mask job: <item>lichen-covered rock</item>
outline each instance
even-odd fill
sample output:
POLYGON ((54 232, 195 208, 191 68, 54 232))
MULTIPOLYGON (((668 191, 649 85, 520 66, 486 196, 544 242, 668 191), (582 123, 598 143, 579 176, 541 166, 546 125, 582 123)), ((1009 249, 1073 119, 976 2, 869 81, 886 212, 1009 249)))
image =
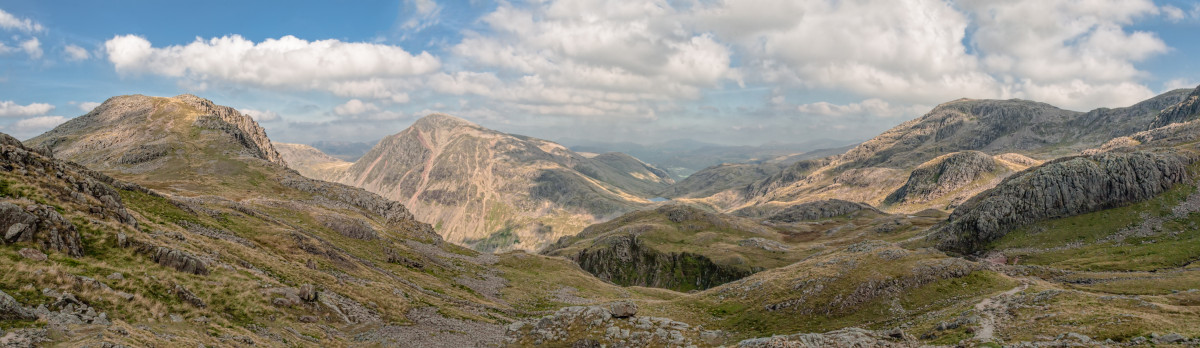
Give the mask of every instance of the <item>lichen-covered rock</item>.
POLYGON ((965 254, 972 254, 983 250, 988 243, 1001 237, 1018 227, 1042 220, 1072 216, 1115 207, 1152 198, 1187 178, 1187 165, 1194 159, 1175 153, 1134 152, 1130 153, 1105 153, 1089 156, 1064 158, 1012 175, 997 186, 974 197, 963 204, 931 235, 940 249, 965 254))
POLYGON ((324 226, 346 237, 355 239, 366 240, 375 240, 379 239, 379 234, 370 224, 365 221, 357 219, 341 216, 327 216, 322 218, 324 226))
POLYGON ((21 207, 11 203, 0 202, 0 230, 4 231, 3 240, 5 244, 24 242, 33 243, 47 249, 59 251, 75 257, 83 256, 82 243, 78 232, 73 224, 56 211, 53 207, 37 204, 21 207))
POLYGON ((38 318, 33 312, 26 308, 16 300, 2 291, 0 291, 0 320, 34 320, 38 318))
POLYGON ((205 302, 200 298, 185 287, 179 284, 174 284, 172 291, 182 302, 188 303, 198 308, 206 308, 207 306, 205 302))
POLYGON ((783 209, 766 219, 767 222, 778 223, 790 223, 804 221, 809 221, 826 219, 853 214, 864 211, 883 214, 876 209, 866 204, 836 199, 830 199, 797 204, 783 209))
POLYGON ((918 203, 933 200, 959 189, 966 187, 976 180, 998 169, 998 165, 992 157, 984 153, 976 151, 964 151, 946 155, 927 162, 914 169, 905 184, 887 197, 883 203, 890 204, 912 202, 918 203))
POLYGON ((45 261, 48 259, 47 255, 35 249, 27 248, 23 248, 17 252, 18 254, 27 259, 34 261, 45 261))
POLYGON ((612 316, 616 318, 627 318, 636 315, 638 308, 635 302, 629 301, 621 301, 609 304, 609 311, 612 316))
POLYGON ((695 326, 666 318, 652 317, 618 317, 611 315, 609 309, 596 306, 565 307, 547 316, 512 323, 506 328, 505 339, 510 345, 519 346, 614 347, 683 347, 692 346, 699 342, 706 342, 699 337, 706 332, 695 326))
POLYGON ((186 252, 165 247, 154 247, 151 254, 154 261, 162 265, 173 268, 180 271, 200 275, 208 275, 209 271, 205 262, 194 256, 186 252))

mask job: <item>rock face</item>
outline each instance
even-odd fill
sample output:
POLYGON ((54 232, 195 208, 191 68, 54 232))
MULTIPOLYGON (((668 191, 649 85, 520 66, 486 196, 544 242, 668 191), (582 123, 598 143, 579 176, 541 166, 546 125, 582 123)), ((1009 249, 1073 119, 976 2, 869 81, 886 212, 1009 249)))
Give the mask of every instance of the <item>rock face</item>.
POLYGON ((233 108, 225 106, 215 105, 212 101, 189 94, 173 97, 182 101, 196 109, 232 127, 227 128, 219 123, 206 120, 201 116, 201 122, 211 122, 235 137, 244 146, 249 149, 258 157, 273 163, 286 165, 282 157, 272 145, 263 128, 249 116, 242 114, 233 108))
POLYGON ((0 291, 0 320, 37 320, 37 315, 23 306, 13 298, 2 291, 0 291))
POLYGON ((178 138, 178 134, 192 134, 190 127, 198 128, 202 134, 221 139, 212 143, 208 151, 234 152, 241 156, 257 158, 275 164, 286 165, 267 137, 265 131, 251 118, 230 107, 215 105, 212 101, 186 94, 171 98, 153 97, 138 95, 121 96, 110 98, 87 114, 72 119, 50 131, 27 141, 31 147, 48 147, 59 157, 100 170, 117 169, 124 172, 136 173, 158 169, 164 166, 177 167, 179 161, 198 156, 191 152, 197 149, 181 146, 185 141, 178 138))
POLYGON ((912 171, 906 184, 888 196, 884 201, 887 204, 910 202, 924 202, 935 199, 952 192, 968 186, 973 182, 1000 168, 990 155, 976 151, 963 151, 939 157, 923 164, 912 171))
POLYGON ((1070 157, 1056 160, 1011 176, 995 187, 972 198, 959 207, 931 236, 942 250, 971 254, 984 250, 988 243, 1002 237, 1013 229, 1041 220, 1071 216, 1119 206, 1152 198, 1187 178, 1187 164, 1194 160, 1189 157, 1172 153, 1133 152, 1129 153, 1104 153, 1091 156, 1070 157))
POLYGON ((623 154, 604 154, 589 158, 549 141, 494 131, 452 116, 436 114, 421 118, 406 130, 383 139, 333 181, 361 188, 407 205, 419 220, 435 224, 438 233, 451 242, 470 245, 482 250, 538 249, 562 236, 578 233, 584 227, 598 220, 615 216, 647 204, 660 190, 673 182, 665 172, 623 154))
POLYGON ((1196 87, 1186 98, 1175 105, 1170 106, 1162 110, 1148 129, 1163 127, 1173 123, 1179 123, 1189 121, 1196 118, 1200 113, 1200 87, 1196 87))
POLYGON ((575 255, 576 262, 585 270, 602 279, 624 286, 642 286, 655 287, 685 291, 691 289, 705 289, 746 277, 754 272, 745 269, 719 264, 703 255, 686 252, 660 252, 647 246, 634 235, 611 236, 601 242, 608 247, 591 248, 575 255))
POLYGON ((766 221, 774 223, 791 223, 803 221, 810 221, 826 219, 853 214, 862 211, 872 212, 881 214, 883 213, 866 204, 835 199, 834 199, 797 204, 784 209, 767 218, 766 221))

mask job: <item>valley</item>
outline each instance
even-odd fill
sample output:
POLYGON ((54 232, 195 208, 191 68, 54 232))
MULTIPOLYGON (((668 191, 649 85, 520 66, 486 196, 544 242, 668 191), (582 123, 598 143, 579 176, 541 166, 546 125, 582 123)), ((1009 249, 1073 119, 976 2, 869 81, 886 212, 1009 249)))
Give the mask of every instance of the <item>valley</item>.
POLYGON ((656 165, 622 153, 579 153, 551 141, 500 132, 449 115, 434 114, 381 141, 352 163, 306 145, 274 143, 256 121, 239 111, 196 96, 115 96, 91 111, 26 141, 0 136, 0 230, 6 231, 0 253, 0 342, 6 345, 137 346, 722 346, 761 347, 842 345, 871 347, 1037 345, 1051 346, 1184 345, 1200 343, 1200 269, 1196 214, 1200 212, 1197 89, 1174 90, 1127 108, 1074 112, 1031 101, 956 100, 845 151, 813 158, 797 152, 789 160, 715 165, 678 180, 656 165))

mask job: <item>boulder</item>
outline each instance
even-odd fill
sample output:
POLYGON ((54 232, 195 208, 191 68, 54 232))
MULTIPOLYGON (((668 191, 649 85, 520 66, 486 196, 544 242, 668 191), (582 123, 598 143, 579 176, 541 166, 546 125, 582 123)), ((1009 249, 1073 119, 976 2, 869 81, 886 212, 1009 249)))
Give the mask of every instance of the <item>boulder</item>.
POLYGON ((634 302, 630 301, 621 301, 610 304, 608 308, 612 316, 616 318, 627 318, 636 315, 638 308, 634 302))
POLYGON ((23 207, 8 202, 0 202, 0 231, 3 231, 3 240, 5 244, 24 242, 34 243, 47 249, 60 251, 74 257, 78 257, 83 255, 82 243, 79 234, 74 225, 60 214, 52 207, 39 204, 35 204, 23 207))
POLYGON ((178 298, 184 302, 192 305, 198 308, 206 308, 206 303, 201 299, 189 290, 183 286, 179 284, 175 284, 172 291, 176 296, 178 298))
POLYGON ((37 316, 31 311, 23 306, 16 300, 2 291, 0 291, 0 320, 36 320, 37 316))

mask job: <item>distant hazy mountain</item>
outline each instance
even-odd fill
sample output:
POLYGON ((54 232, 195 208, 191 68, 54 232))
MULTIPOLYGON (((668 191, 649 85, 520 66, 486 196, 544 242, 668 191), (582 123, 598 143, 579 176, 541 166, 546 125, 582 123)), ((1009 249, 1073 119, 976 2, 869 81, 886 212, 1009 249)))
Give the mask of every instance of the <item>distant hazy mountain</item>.
POLYGON ((322 141, 311 142, 310 146, 329 156, 351 162, 355 161, 372 148, 378 142, 357 142, 335 141, 322 141))
POLYGON ((1146 130, 1156 123, 1161 123, 1160 110, 1189 110, 1192 104, 1185 104, 1191 90, 1183 89, 1165 93, 1129 107, 1078 112, 1065 110, 1043 103, 1021 100, 957 100, 940 105, 924 116, 901 124, 841 154, 819 161, 802 161, 782 167, 775 165, 742 168, 727 165, 708 168, 692 175, 697 178, 710 178, 701 183, 683 180, 668 191, 670 196, 708 204, 723 209, 735 209, 751 206, 782 206, 791 203, 830 198, 839 198, 865 202, 889 211, 912 212, 928 208, 951 209, 976 193, 996 185, 1006 176, 1049 159, 1077 154, 1117 138, 1146 130), (737 183, 727 187, 712 182, 737 183), (978 151, 969 156, 962 151, 978 151), (981 155, 995 157, 986 160, 981 155))
MULTIPOLYGON (((584 156, 550 141, 494 131, 455 117, 444 115, 431 115, 417 121, 406 130, 385 138, 352 165, 322 164, 327 170, 303 169, 311 176, 357 186, 404 203, 412 209, 420 220, 430 222, 445 239, 454 242, 467 244, 481 250, 536 249, 563 236, 575 234, 587 226, 645 205, 673 181, 665 172, 628 155, 617 153, 584 156)), ((312 157, 285 151, 294 164, 313 163, 312 157)))
POLYGON ((688 139, 676 139, 668 141, 646 145, 629 142, 608 143, 604 142, 579 140, 570 142, 574 151, 592 153, 619 152, 628 154, 669 172, 674 179, 680 180, 693 173, 708 167, 724 163, 775 162, 794 162, 793 156, 822 149, 832 149, 844 147, 856 142, 825 139, 817 139, 795 143, 770 143, 759 146, 734 146, 709 143, 688 139))

